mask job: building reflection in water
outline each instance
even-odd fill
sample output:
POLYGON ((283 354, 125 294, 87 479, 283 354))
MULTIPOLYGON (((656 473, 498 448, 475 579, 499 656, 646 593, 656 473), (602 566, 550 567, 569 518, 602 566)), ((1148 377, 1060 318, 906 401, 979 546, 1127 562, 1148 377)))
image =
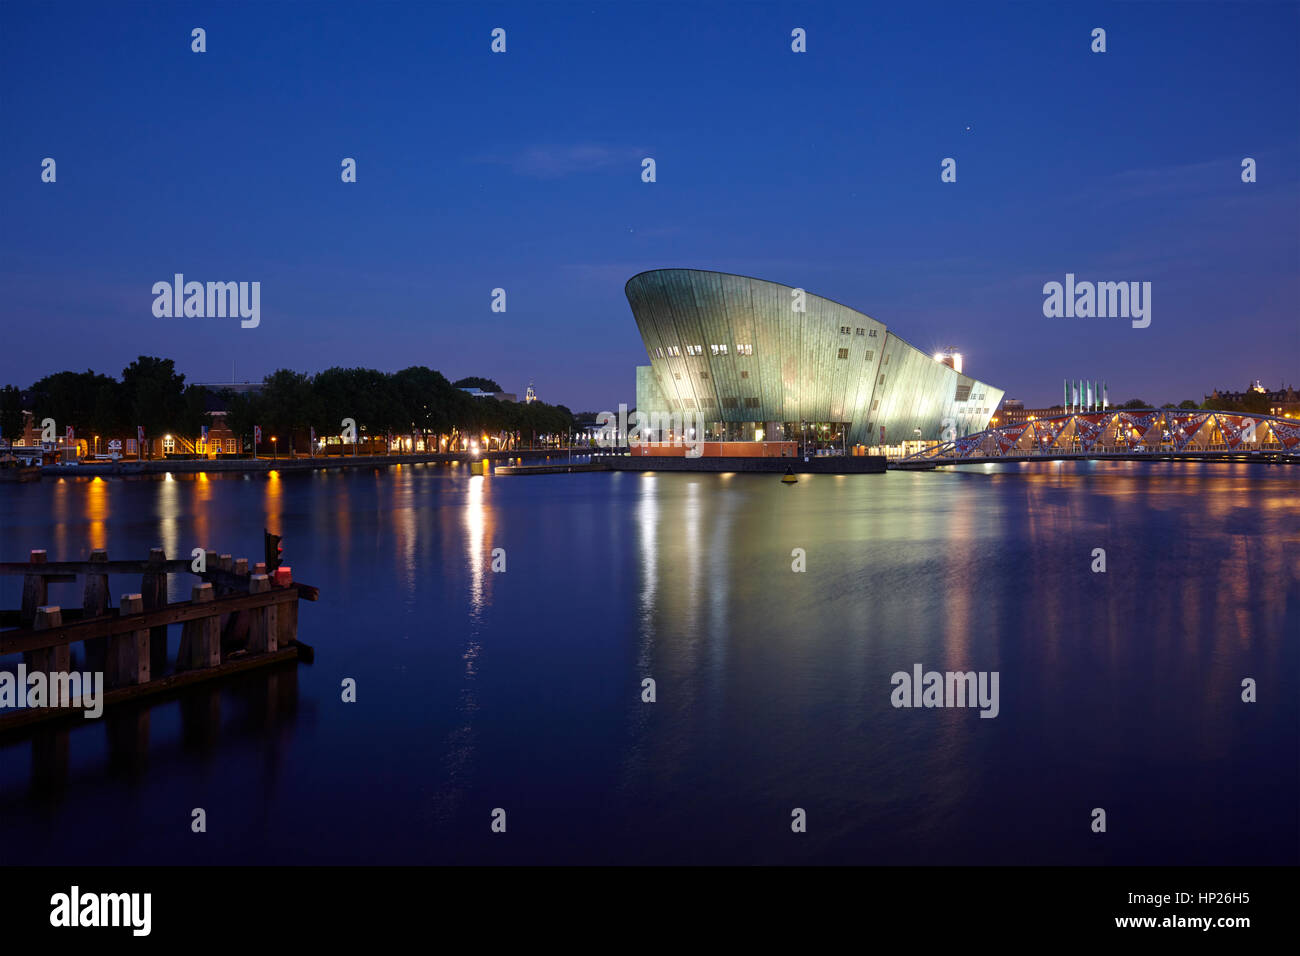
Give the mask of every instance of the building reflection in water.
MULTIPOLYGON (((505 773, 493 758, 501 739, 545 746, 555 727, 578 728, 588 712, 602 727, 552 752, 592 754, 592 783, 571 772, 548 781, 552 795, 609 801, 606 817, 634 820, 643 859, 682 851, 685 832, 699 860, 749 860, 757 829, 815 795, 817 824, 802 843, 827 858, 907 862, 916 846, 983 847, 978 809, 1030 820, 1118 766, 1162 762, 1156 785, 1220 768, 1250 747, 1241 722, 1266 716, 1235 704, 1244 673, 1277 673, 1294 659, 1284 632, 1294 618, 1300 495, 1273 471, 1245 466, 1066 466, 1046 464, 846 478, 810 476, 787 488, 774 477, 627 473, 535 479, 470 478, 452 467, 368 472, 47 482, 22 494, 39 494, 50 519, 34 526, 23 511, 7 515, 10 548, 48 547, 51 560, 78 558, 93 545, 125 559, 161 545, 175 559, 201 544, 226 552, 259 545, 262 526, 286 535, 286 555, 334 603, 332 618, 314 618, 335 661, 366 653, 390 701, 436 686, 438 699, 417 720, 359 708, 356 739, 298 746, 293 757, 323 779, 346 780, 322 753, 410 780, 420 808, 447 823, 476 812, 473 795, 505 773), (572 595, 570 627, 588 629, 549 658, 556 668, 587 668, 598 689, 564 705, 505 693, 531 679, 535 657, 514 652, 536 606, 514 606, 491 566, 493 547, 546 549, 556 546, 614 561, 606 579, 551 560, 543 583, 572 595), (891 708, 889 675, 917 663, 934 670, 1000 670, 1001 714, 996 721, 958 710, 924 713, 891 708), (370 735, 398 735, 404 749, 390 762, 370 735), (642 678, 657 680, 657 704, 641 704, 642 678), (1091 572, 1094 548, 1107 549, 1107 573, 1091 572), (806 550, 807 572, 791 572, 793 548, 806 550), (572 494, 585 483, 600 499, 572 494)), ((0 751, 0 803, 35 798, 50 806, 123 801, 95 790, 96 781, 148 789, 151 814, 161 788, 189 782, 187 766, 216 776, 234 747, 266 765, 242 784, 279 790, 290 734, 305 719, 293 667, 135 711, 116 709, 68 730, 46 730, 0 751)), ((1032 856, 1004 825, 1009 861, 1032 856)), ((192 578, 174 575, 172 599, 187 599, 192 578)), ((139 576, 111 581, 114 595, 139 588, 139 576)), ((332 677, 320 700, 338 700, 332 677)))
MULTIPOLYGON (((921 814, 947 818, 981 785, 1005 740, 995 728, 1015 724, 1034 752, 1077 755, 1081 766, 1112 751, 1135 757, 1157 746, 1191 766, 1229 757, 1240 728, 1222 710, 1237 697, 1242 652, 1257 653, 1261 671, 1281 663, 1280 631, 1299 570, 1288 557, 1300 519, 1300 497, 1282 498, 1251 466, 1173 466, 1166 475, 1140 465, 1103 465, 1083 470, 1048 463, 829 482, 818 475, 787 489, 757 476, 641 475, 632 520, 640 575, 632 685, 654 676, 659 703, 629 707, 622 787, 652 793, 668 789, 701 752, 725 754, 726 765, 697 770, 700 800, 725 799, 731 780, 803 782, 807 790, 834 795, 836 780, 814 787, 822 767, 805 766, 804 751, 820 750, 824 766, 880 764, 872 789, 884 820, 890 800, 917 799, 915 788, 891 790, 900 780, 927 779, 921 814), (1001 724, 955 708, 905 722, 889 703, 890 675, 917 663, 935 671, 999 671, 1001 724), (1187 722, 1187 694, 1153 692, 1170 680, 1202 702, 1193 732, 1165 742, 1152 737, 1187 722), (808 572, 791 573, 791 548, 807 549, 808 572), (1106 572, 1092 571, 1096 548, 1106 550, 1106 572), (1260 532, 1290 525, 1291 535, 1260 532)), ((863 798, 842 793, 846 808, 863 798)))

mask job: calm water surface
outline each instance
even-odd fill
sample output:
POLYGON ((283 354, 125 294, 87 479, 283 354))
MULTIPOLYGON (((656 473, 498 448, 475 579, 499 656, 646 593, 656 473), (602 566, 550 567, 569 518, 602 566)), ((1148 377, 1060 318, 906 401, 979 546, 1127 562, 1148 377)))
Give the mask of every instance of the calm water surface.
MULTIPOLYGON (((158 545, 177 558, 200 546, 257 560, 263 526, 280 533, 296 578, 321 587, 321 601, 302 605, 300 637, 315 647, 317 660, 118 717, 0 746, 0 820, 8 863, 264 863, 607 862, 702 863, 1293 863, 1297 861, 1300 484, 1294 471, 1264 465, 1120 464, 977 467, 951 472, 805 478, 788 488, 772 476, 596 474, 478 478, 446 465, 304 474, 53 481, 0 487, 0 560, 20 560, 40 546, 56 561, 105 547, 113 558, 141 558, 158 545), (892 708, 890 674, 918 663, 928 669, 1000 671, 1000 713, 892 708), (1258 704, 1240 702, 1242 678, 1258 680, 1258 704), (1090 832, 1091 808, 1107 809, 1108 833, 1090 832), (808 833, 789 832, 793 807, 807 810, 808 833), (208 833, 190 833, 192 808, 206 809, 208 833), (507 810, 507 834, 490 833, 491 811, 507 810), (657 681, 657 703, 640 702, 642 677, 657 681), (807 573, 791 573, 792 548, 806 549, 807 573), (1093 548, 1106 549, 1106 574, 1091 573, 1093 548), (341 702, 340 683, 357 680, 358 702, 341 702), (506 549, 506 573, 490 570, 495 548, 506 549)), ((0 607, 18 607, 22 578, 0 578, 0 607)), ((80 606, 80 586, 51 585, 51 603, 80 606)), ((139 578, 113 578, 113 594, 139 590, 139 578)), ((193 578, 175 576, 171 599, 185 599, 193 578)))

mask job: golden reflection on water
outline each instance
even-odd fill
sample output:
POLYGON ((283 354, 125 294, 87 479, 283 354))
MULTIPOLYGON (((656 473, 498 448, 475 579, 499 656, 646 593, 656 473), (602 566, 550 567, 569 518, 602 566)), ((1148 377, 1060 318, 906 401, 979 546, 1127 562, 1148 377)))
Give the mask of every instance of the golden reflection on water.
MULTIPOLYGON (((213 491, 212 484, 206 472, 201 472, 194 476, 193 481, 185 483, 192 498, 191 507, 194 518, 194 546, 200 546, 221 553, 225 543, 217 539, 222 526, 220 522, 213 523, 213 513, 217 510, 213 505, 213 491)), ((186 557, 191 552, 187 551, 174 557, 186 557)))
POLYGON ((464 523, 466 531, 466 559, 470 577, 470 612, 472 618, 478 619, 489 601, 488 592, 490 588, 485 582, 485 572, 489 570, 490 564, 488 537, 492 528, 493 513, 487 500, 489 481, 482 476, 474 476, 468 480, 464 513, 464 523))
POLYGON ((62 555, 75 554, 81 556, 81 543, 76 543, 77 550, 68 552, 68 524, 70 496, 73 483, 61 477, 56 480, 50 514, 54 524, 53 554, 62 555))
POLYGON ((107 549, 107 530, 106 523, 110 513, 108 487, 107 483, 100 477, 96 476, 91 479, 86 488, 86 515, 88 526, 89 549, 107 549))
MULTIPOLYGON (((184 509, 182 498, 184 488, 169 471, 158 486, 156 518, 161 544, 168 558, 177 559, 189 554, 192 548, 181 549, 181 519, 184 509)), ((176 600, 177 588, 181 587, 179 576, 172 575, 168 590, 172 600, 176 600)))
MULTIPOLYGON (((420 579, 420 540, 418 516, 412 483, 409 474, 405 480, 395 480, 388 482, 390 509, 393 516, 395 566, 401 570, 406 599, 410 601, 418 594, 420 579)), ((391 467, 398 473, 395 478, 400 477, 400 465, 391 467)))
POLYGON ((263 497, 266 530, 273 534, 282 535, 282 530, 283 484, 281 474, 278 470, 272 470, 267 473, 263 497))

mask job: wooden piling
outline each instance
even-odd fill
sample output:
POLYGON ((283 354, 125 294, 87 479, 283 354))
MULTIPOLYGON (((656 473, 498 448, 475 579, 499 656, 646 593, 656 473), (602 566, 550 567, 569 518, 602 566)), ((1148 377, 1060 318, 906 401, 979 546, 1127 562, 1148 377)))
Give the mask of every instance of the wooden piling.
MULTIPOLYGON (((147 683, 151 677, 150 630, 144 629, 123 634, 112 635, 109 639, 108 670, 109 687, 115 687, 147 683)), ((141 594, 123 594, 120 603, 120 614, 124 616, 143 613, 143 599, 141 594)))
MULTIPOLYGON (((248 649, 250 655, 276 651, 279 646, 279 634, 278 609, 276 605, 270 605, 249 611, 250 619, 248 649)), ((271 590, 271 580, 265 573, 251 575, 249 594, 265 593, 271 590)))
MULTIPOLYGON (((277 647, 289 647, 297 639, 298 615, 297 601, 276 608, 277 618, 277 647)), ((278 587, 292 587, 292 575, 291 568, 287 566, 282 566, 276 569, 274 584, 278 587)))
MULTIPOLYGON (((107 573, 86 573, 83 592, 83 617, 97 617, 107 614, 110 605, 109 588, 109 579, 107 573)), ((108 650, 106 638, 97 638, 85 641, 86 661, 87 669, 93 671, 104 670, 108 650)), ((108 560, 107 550, 95 548, 90 555, 90 561, 95 564, 106 564, 108 560)))
MULTIPOLYGON (((168 599, 167 588, 168 575, 165 571, 148 571, 143 574, 141 591, 145 611, 156 610, 165 607, 168 599)), ((149 642, 150 650, 150 665, 151 673, 161 675, 165 669, 167 656, 167 626, 156 626, 151 629, 149 642)), ((149 562, 164 568, 166 559, 165 551, 159 547, 150 550, 149 562)))
MULTIPOLYGON (((0 611, 0 655, 23 653, 30 673, 65 674, 72 672, 70 646, 83 641, 88 649, 97 641, 104 645, 102 662, 89 670, 106 670, 109 686, 104 696, 104 705, 124 704, 137 698, 165 694, 255 668, 270 667, 292 660, 310 661, 311 649, 297 641, 298 601, 319 599, 318 588, 293 581, 291 569, 282 565, 272 578, 260 562, 249 575, 249 560, 212 552, 189 601, 168 603, 169 574, 195 572, 189 560, 167 561, 162 549, 154 548, 147 561, 109 561, 105 550, 96 548, 89 560, 50 562, 44 550, 33 550, 27 562, 0 562, 0 574, 24 577, 23 608, 0 611), (63 610, 47 603, 50 582, 70 583, 85 574, 82 606, 63 610), (104 596, 110 574, 142 574, 140 593, 122 594, 119 609, 108 608, 104 596), (182 625, 182 639, 174 673, 167 673, 166 632, 171 624, 182 625), (232 631, 242 626, 238 641, 223 650, 220 623, 225 617, 232 631)), ((0 736, 34 724, 69 722, 82 715, 52 696, 70 685, 64 677, 46 696, 51 706, 19 709, 0 714, 0 736)), ((147 710, 142 723, 122 725, 118 751, 130 753, 137 732, 148 735, 147 710)), ((57 769, 66 759, 66 737, 50 737, 49 758, 39 761, 57 769)))
MULTIPOLYGON (((20 617, 20 626, 32 627, 36 616, 37 608, 47 604, 48 598, 48 591, 46 577, 39 575, 26 575, 24 579, 20 617)), ((30 553, 29 564, 47 564, 47 552, 43 549, 33 549, 30 553)))
MULTIPOLYGON (((209 570, 216 569, 226 573, 222 577, 226 579, 217 584, 215 591, 217 597, 225 596, 234 593, 236 589, 226 576, 233 571, 233 557, 229 554, 222 554, 217 557, 215 565, 208 564, 209 570)), ((234 615, 227 614, 221 616, 219 624, 219 632, 224 637, 228 632, 231 626, 231 621, 234 615)))
MULTIPOLYGON (((31 651, 30 666, 33 671, 43 672, 48 676, 58 672, 67 673, 70 669, 70 647, 66 644, 31 651)), ((60 606, 42 606, 37 609, 33 628, 37 631, 60 627, 63 623, 60 606)), ((47 702, 52 707, 66 706, 68 701, 55 701, 51 695, 47 702)), ((52 695, 54 691, 54 685, 51 681, 47 683, 48 692, 52 695)))
MULTIPOLYGON (((107 613, 110 603, 108 587, 108 574, 86 574, 83 598, 83 609, 86 617, 100 616, 107 613)), ((95 549, 90 556, 90 561, 96 563, 106 563, 108 559, 107 551, 103 549, 95 549)))
MULTIPOLYGON (((182 635, 177 660, 177 669, 199 669, 218 666, 221 662, 220 657, 219 613, 208 617, 185 622, 182 627, 182 635)), ((212 602, 215 596, 212 584, 206 582, 194 585, 190 602, 197 604, 212 602)))

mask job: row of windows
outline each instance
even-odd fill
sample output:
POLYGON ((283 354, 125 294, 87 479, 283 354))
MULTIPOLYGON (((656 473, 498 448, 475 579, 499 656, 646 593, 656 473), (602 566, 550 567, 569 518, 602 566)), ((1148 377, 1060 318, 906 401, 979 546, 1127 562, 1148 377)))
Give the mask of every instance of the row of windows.
MULTIPOLYGON (((709 379, 709 373, 705 371, 698 371, 698 379, 705 380, 709 379)), ((750 376, 748 370, 741 370, 740 375, 741 379, 746 379, 750 376)), ((680 381, 682 376, 681 373, 673 372, 674 379, 680 381)), ((660 384, 662 386, 662 380, 660 384)))
MULTIPOLYGON (((676 400, 669 400, 673 408, 694 410, 696 406, 695 398, 687 398, 680 401, 676 400)), ((738 399, 733 396, 724 396, 721 400, 722 409, 734 409, 738 407, 738 399)), ((712 397, 700 397, 700 409, 713 409, 717 407, 717 400, 712 397)), ((745 397, 744 402, 746 408, 759 408, 761 404, 758 397, 745 397)), ((871 404, 871 411, 876 411, 879 407, 881 399, 876 397, 871 404)), ((988 414, 990 409, 986 407, 981 409, 974 409, 973 414, 988 414)), ((885 378, 882 374, 878 383, 883 385, 885 378)))
MULTIPOLYGON (((680 347, 672 346, 656 347, 656 354, 658 358, 671 357, 681 357, 680 347)), ((711 344, 709 347, 713 356, 723 356, 729 354, 729 346, 725 344, 711 344)), ((750 356, 754 355, 752 344, 735 344, 735 355, 750 356)), ((687 356, 702 356, 704 352, 704 347, 700 345, 686 345, 686 352, 687 356)), ((841 347, 838 351, 838 359, 848 359, 848 349, 841 347)), ((865 359, 870 362, 874 357, 874 350, 868 350, 865 354, 865 359)), ((841 327, 841 332, 847 334, 851 331, 850 327, 841 327)), ((886 354, 882 364, 889 364, 890 356, 886 354)), ((861 335, 868 330, 858 328, 856 334, 861 335)), ((869 330, 869 334, 874 337, 877 330, 869 330)))
MULTIPOLYGON (((849 349, 845 348, 838 348, 837 358, 842 360, 849 358, 849 349)), ((873 360, 874 356, 874 350, 868 350, 865 354, 865 361, 869 362, 873 360)), ((884 358, 882 365, 889 364, 890 355, 887 354, 884 358)))
MULTIPOLYGON (((655 348, 657 357, 664 358, 666 354, 670 357, 681 357, 680 347, 672 346, 655 348)), ((729 344, 711 344, 709 348, 713 356, 720 356, 729 354, 729 344)), ((735 344, 735 351, 736 355, 750 356, 754 355, 752 344, 735 344)), ((687 356, 702 356, 705 348, 701 345, 686 345, 686 352, 687 356)))
POLYGON ((877 330, 873 329, 869 330, 861 327, 853 328, 846 326, 840 326, 840 334, 845 335, 852 333, 857 336, 877 337, 877 330))
MULTIPOLYGON (((670 399, 670 403, 674 409, 682 409, 693 410, 697 407, 694 398, 686 398, 682 400, 670 399)), ((699 406, 703 409, 713 409, 717 407, 717 400, 711 397, 701 397, 699 406)), ((722 400, 722 407, 733 409, 738 407, 736 396, 724 396, 722 400)), ((747 408, 760 408, 761 404, 758 397, 746 397, 743 404, 747 408)))

